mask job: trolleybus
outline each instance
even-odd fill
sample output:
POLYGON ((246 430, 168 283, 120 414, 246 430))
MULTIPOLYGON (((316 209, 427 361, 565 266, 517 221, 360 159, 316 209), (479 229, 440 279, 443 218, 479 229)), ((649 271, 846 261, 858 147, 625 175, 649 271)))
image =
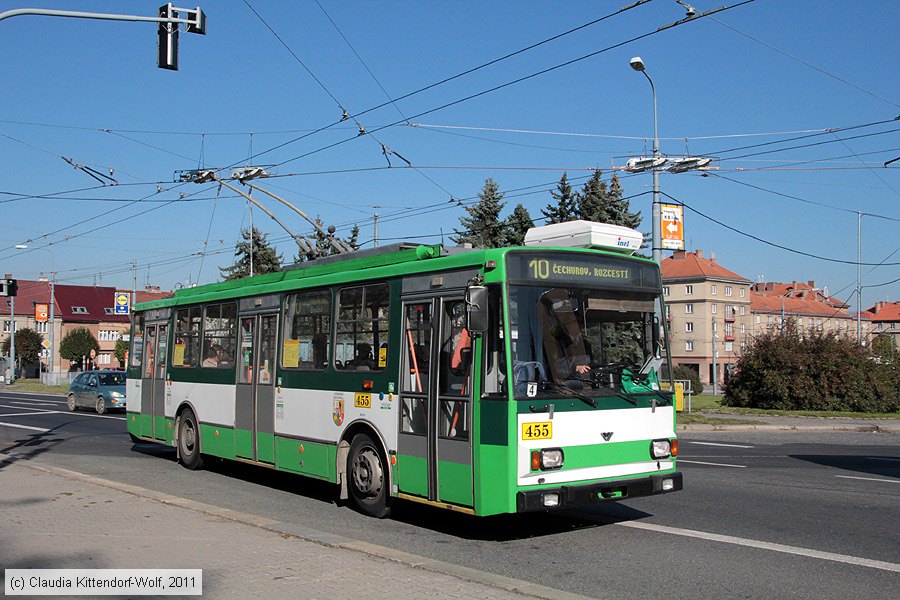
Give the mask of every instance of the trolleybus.
POLYGON ((653 261, 631 255, 641 242, 640 232, 616 226, 578 221, 530 229, 523 247, 487 249, 400 244, 314 260, 283 271, 176 291, 172 298, 140 304, 134 310, 127 373, 127 429, 133 440, 175 446, 179 461, 190 470, 200 468, 208 455, 254 464, 331 482, 365 514, 387 516, 392 501, 403 499, 476 515, 552 510, 681 490, 673 397, 659 381, 670 377, 660 271, 653 261))

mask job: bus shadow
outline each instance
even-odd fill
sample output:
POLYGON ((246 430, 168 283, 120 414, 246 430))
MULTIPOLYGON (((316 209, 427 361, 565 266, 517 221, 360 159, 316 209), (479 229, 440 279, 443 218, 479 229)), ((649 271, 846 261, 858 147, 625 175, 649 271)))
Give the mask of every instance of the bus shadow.
POLYGON ((647 518, 650 514, 613 502, 585 509, 554 512, 537 512, 480 517, 451 511, 407 501, 395 501, 392 507, 391 519, 399 522, 466 540, 504 542, 543 537, 605 526, 620 522, 647 518))
POLYGON ((900 478, 900 457, 896 456, 864 455, 790 455, 791 458, 829 467, 871 475, 883 477, 900 478))

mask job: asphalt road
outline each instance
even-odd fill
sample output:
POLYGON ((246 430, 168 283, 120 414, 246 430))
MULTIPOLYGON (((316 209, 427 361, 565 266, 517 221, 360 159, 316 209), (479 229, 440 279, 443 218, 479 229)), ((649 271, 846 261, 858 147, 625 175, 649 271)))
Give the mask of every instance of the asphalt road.
POLYGON ((685 432, 680 435, 680 467, 685 475, 685 489, 675 494, 627 501, 569 513, 514 515, 480 519, 401 502, 390 519, 373 520, 337 503, 334 486, 268 470, 216 460, 206 471, 191 472, 177 465, 173 450, 149 444, 132 444, 124 430, 124 416, 66 412, 64 398, 0 392, 0 456, 60 467, 282 521, 286 527, 310 528, 597 598, 900 598, 900 434, 827 431, 743 431, 685 432))

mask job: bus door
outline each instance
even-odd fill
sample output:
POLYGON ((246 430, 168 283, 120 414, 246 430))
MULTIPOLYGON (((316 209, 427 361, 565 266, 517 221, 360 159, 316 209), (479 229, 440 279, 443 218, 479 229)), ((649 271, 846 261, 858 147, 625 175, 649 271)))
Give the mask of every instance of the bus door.
POLYGON ((142 420, 142 436, 165 440, 166 436, 165 419, 166 373, 168 331, 168 323, 146 324, 144 335, 143 364, 142 368, 141 399, 142 414, 150 417, 142 420))
POLYGON ((275 366, 277 342, 277 312, 240 316, 240 342, 235 414, 236 442, 236 456, 267 463, 274 463, 274 429, 275 411, 274 402, 275 366))
POLYGON ((473 456, 471 435, 472 413, 472 340, 465 328, 465 304, 462 296, 412 300, 404 303, 403 359, 401 367, 398 484, 399 491, 435 501, 473 507, 473 456))

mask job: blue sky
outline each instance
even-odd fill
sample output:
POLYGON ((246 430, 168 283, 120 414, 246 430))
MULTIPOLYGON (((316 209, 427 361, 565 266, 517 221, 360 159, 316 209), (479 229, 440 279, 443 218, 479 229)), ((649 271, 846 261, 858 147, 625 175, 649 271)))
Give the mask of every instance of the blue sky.
MULTIPOLYGON (((218 280, 218 267, 232 263, 234 243, 250 218, 245 200, 209 185, 172 183, 175 170, 263 164, 279 177, 259 183, 344 233, 358 223, 362 241, 372 245, 374 212, 379 214, 379 242, 448 240, 464 211, 454 200, 470 203, 490 176, 507 192, 507 212, 521 202, 537 221, 563 171, 579 185, 593 167, 607 172, 652 149, 652 105, 648 81, 629 67, 629 58, 640 54, 657 88, 661 151, 668 156, 703 155, 717 158, 712 172, 661 175, 661 190, 685 206, 686 248, 714 254, 722 265, 754 281, 811 281, 856 306, 857 212, 861 212, 863 305, 900 298, 900 161, 885 169, 882 164, 900 156, 900 81, 895 61, 900 2, 879 0, 862 3, 759 0, 656 33, 657 29, 683 18, 686 10, 673 0, 655 0, 449 82, 392 103, 388 101, 618 11, 627 2, 379 2, 199 0, 208 17, 208 35, 180 34, 180 71, 156 69, 156 25, 23 16, 0 21, 0 49, 4 57, 0 121, 0 270, 28 279, 53 269, 64 282, 132 287, 131 261, 136 262, 138 288, 148 282, 164 288, 218 280), (440 107, 593 53, 590 57, 445 108, 440 107), (116 178, 118 185, 104 185, 60 157, 116 178), (370 133, 358 138, 354 119, 306 136, 340 120, 342 106, 370 133), (393 151, 388 170, 381 144, 393 151)), ((154 15, 159 2, 42 1, 0 3, 0 10, 28 7, 154 15)), ((650 231, 650 174, 622 175, 624 191, 650 231)), ((297 252, 280 226, 254 208, 252 219, 288 259, 297 252)), ((275 202, 258 198, 300 234, 310 232, 308 225, 275 202)), ((695 0, 697 12, 741 2, 695 0)))

